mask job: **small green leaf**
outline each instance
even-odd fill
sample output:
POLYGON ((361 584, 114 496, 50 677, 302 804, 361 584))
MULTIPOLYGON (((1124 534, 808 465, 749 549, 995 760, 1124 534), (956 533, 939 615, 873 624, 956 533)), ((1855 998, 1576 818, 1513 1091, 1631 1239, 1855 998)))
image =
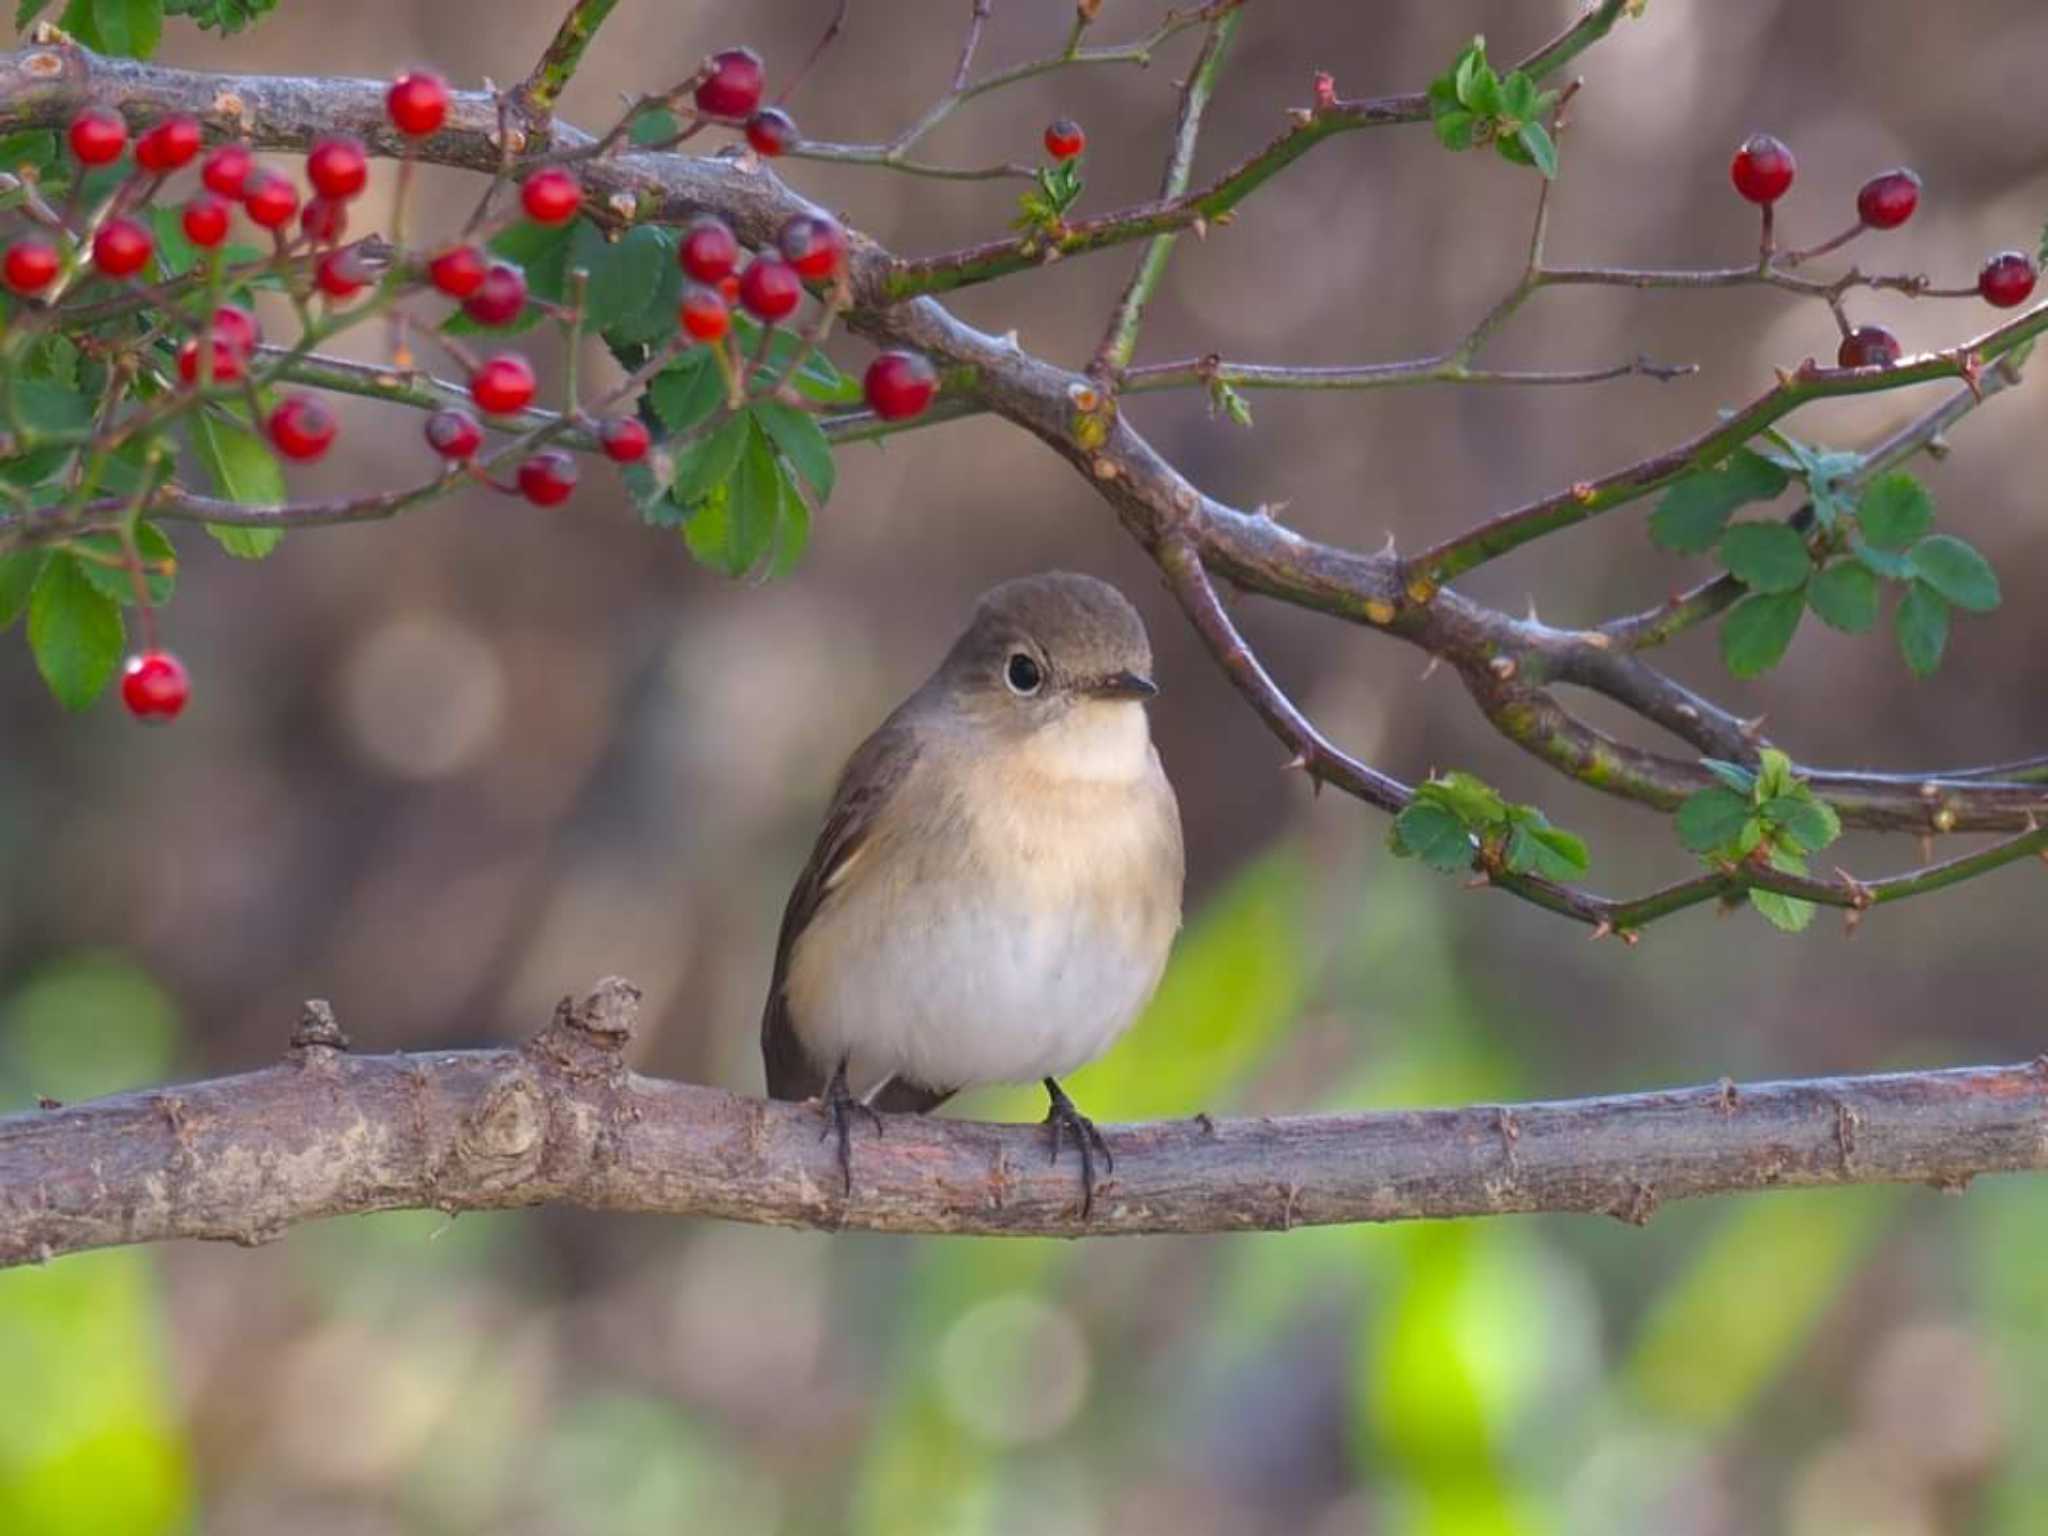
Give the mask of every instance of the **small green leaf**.
POLYGON ((112 677, 120 661, 124 640, 124 629, 118 605, 95 588, 74 556, 59 551, 51 555, 31 596, 27 632, 39 671, 53 694, 67 710, 80 710, 91 704, 112 677))
POLYGON ((1482 65, 1471 73, 1469 93, 1461 93, 1461 103, 1482 119, 1500 118, 1506 108, 1501 82, 1491 68, 1482 65))
POLYGON ((1900 551, 1878 549, 1872 546, 1859 534, 1851 535, 1850 548, 1855 560, 1875 575, 1889 580, 1902 581, 1910 578, 1912 573, 1906 554, 1900 551))
POLYGON ((1752 796, 1753 803, 1760 804, 1776 797, 1803 791, 1803 786, 1796 776, 1790 757, 1780 749, 1765 746, 1759 750, 1759 769, 1756 788, 1752 796))
MULTIPOLYGON (((267 444, 246 426, 208 411, 195 413, 187 420, 191 444, 221 497, 251 507, 281 506, 288 498, 283 473, 267 444)), ((281 529, 209 523, 204 526, 229 555, 242 559, 262 559, 272 552, 283 538, 281 529)))
MULTIPOLYGON (((145 569, 144 578, 150 606, 161 606, 170 598, 175 582, 176 553, 169 540, 155 524, 143 522, 136 527, 137 552, 146 565, 165 569, 145 569)), ((136 599, 134 575, 123 565, 80 557, 79 570, 100 592, 125 606, 132 606, 136 599)), ((114 561, 125 561, 125 553, 117 533, 95 533, 73 539, 72 544, 114 561)))
MULTIPOLYGON (((589 272, 585 290, 584 329, 589 332, 608 333, 624 321, 639 317, 648 307, 649 296, 660 288, 665 271, 676 270, 669 248, 660 231, 648 225, 631 229, 616 242, 607 242, 589 220, 582 219, 570 249, 569 265, 583 267, 589 272)), ((664 317, 671 327, 675 322, 672 312, 664 317)))
POLYGON ((1775 666, 1786 653, 1805 609, 1805 598, 1800 592, 1751 594, 1731 609, 1720 628, 1720 650, 1730 672, 1738 678, 1755 678, 1775 666))
POLYGON ((808 413, 774 400, 763 400, 755 403, 750 409, 774 445, 816 493, 821 503, 830 497, 835 483, 836 465, 832 450, 814 418, 808 413))
POLYGON ((1895 471, 1874 479, 1863 493, 1858 505, 1858 519, 1864 539, 1873 547, 1884 550, 1900 549, 1924 535, 1932 525, 1934 514, 1932 499, 1926 490, 1910 473, 1895 471))
POLYGON ((1583 839, 1565 829, 1536 822, 1515 824, 1510 833, 1506 853, 1506 864, 1512 872, 1536 874, 1555 881, 1569 881, 1582 878, 1590 868, 1590 853, 1583 839))
POLYGON ((199 261, 199 251, 184 234, 180 208, 155 204, 148 211, 152 229, 154 257, 159 274, 164 277, 175 277, 188 271, 199 261))
POLYGON ((1558 173, 1558 159, 1556 149, 1549 133, 1541 123, 1531 120, 1522 123, 1516 132, 1516 140, 1528 154, 1532 164, 1547 179, 1555 179, 1558 173))
POLYGON ((1913 573, 1957 607, 1974 612, 1989 612, 1999 605, 2001 594, 1997 576, 1984 556, 1966 541, 1952 535, 1938 534, 1921 539, 1908 550, 1908 560, 1913 573))
POLYGON ((770 441, 755 422, 748 421, 745 444, 730 482, 730 537, 724 569, 731 576, 743 576, 759 565, 773 544, 780 511, 784 472, 770 441))
POLYGON ((660 479, 649 462, 644 460, 624 467, 621 473, 629 494, 642 520, 651 526, 666 528, 675 527, 682 521, 682 510, 670 496, 669 486, 660 479))
POLYGON ((1691 851, 1705 855, 1733 844, 1753 812, 1749 797, 1724 786, 1716 785, 1697 791, 1680 805, 1674 820, 1681 843, 1691 851))
POLYGON ((1775 927, 1784 932, 1797 933, 1807 929, 1816 914, 1816 908, 1813 902, 1775 892, 1752 888, 1749 894, 1752 907, 1775 927))
POLYGON ((725 376, 709 348, 691 348, 672 366, 657 374, 649 386, 649 399, 658 418, 670 433, 684 433, 712 416, 724 404, 726 396, 725 376))
POLYGON ((546 225, 521 218, 486 243, 490 252, 521 268, 531 295, 554 302, 563 301, 570 252, 580 230, 591 227, 588 218, 581 216, 565 224, 546 225))
POLYGON ((1730 787, 1748 799, 1757 785, 1757 774, 1744 765, 1720 759, 1702 758, 1702 766, 1730 787))
POLYGON ((1947 641, 1950 622, 1950 605, 1937 591, 1923 581, 1915 580, 1909 585, 1894 614, 1894 628, 1900 651, 1910 670, 1919 677, 1931 675, 1939 666, 1947 641))
POLYGON ((1436 776, 1419 786, 1416 792, 1418 800, 1438 804, 1460 818, 1465 826, 1475 831, 1504 820, 1509 811, 1502 796, 1484 781, 1466 772, 1454 771, 1447 774, 1436 776))
POLYGON ((1784 470, 1755 452, 1741 448, 1721 467, 1696 471, 1671 485, 1649 520, 1652 538, 1659 546, 1682 553, 1702 553, 1714 546, 1735 509, 1748 503, 1767 500, 1780 494, 1789 482, 1784 470))
POLYGON ((1491 78, 1493 73, 1487 62, 1483 37, 1476 37, 1459 55, 1454 65, 1452 76, 1456 99, 1464 106, 1476 109, 1475 93, 1479 90, 1482 77, 1491 78))
POLYGON ((1397 856, 1418 858, 1429 867, 1445 873, 1456 873, 1471 867, 1474 851, 1472 839, 1463 822, 1451 811, 1440 805, 1416 800, 1396 816, 1389 833, 1390 848, 1397 856))
POLYGON ((808 545, 811 521, 811 509, 798 487, 787 474, 781 478, 782 493, 777 524, 769 556, 768 575, 775 580, 787 576, 799 562, 808 545))
POLYGON ((750 417, 743 413, 732 417, 710 433, 692 443, 677 456, 671 495, 684 507, 693 507, 698 500, 725 486, 739 462, 752 430, 750 417))
POLYGON ((630 141, 636 146, 644 146, 661 142, 673 138, 681 131, 679 122, 673 114, 661 109, 649 109, 636 116, 630 130, 630 141))
POLYGON ((1755 593, 1782 593, 1796 591, 1805 584, 1812 571, 1812 562, 1801 536, 1783 523, 1741 523, 1727 529, 1720 543, 1720 553, 1725 567, 1755 593))
MULTIPOLYGON (((53 0, 18 0, 14 24, 17 32, 25 30, 29 23, 51 4, 53 0)), ((0 164, 5 164, 4 160, 0 160, 0 164)))
POLYGON ((1471 112, 1460 109, 1450 109, 1433 117, 1432 127, 1440 143, 1448 150, 1461 151, 1472 148, 1479 119, 1471 112))
POLYGON ((1853 560, 1836 560, 1812 579, 1806 590, 1808 604, 1822 621, 1834 628, 1849 633, 1865 633, 1876 623, 1879 607, 1879 592, 1877 578, 1866 565, 1853 560))
POLYGON ((0 555, 0 633, 10 628, 27 608, 32 593, 47 558, 47 552, 39 549, 23 549, 0 555))
POLYGON ((155 52, 161 37, 163 21, 163 0, 92 0, 92 18, 103 51, 125 57, 148 58, 155 52))
POLYGON ((1841 821, 1834 808, 1801 785, 1797 792, 1778 796, 1766 802, 1762 809, 1763 814, 1794 847, 1795 851, 1804 854, 1816 852, 1830 845, 1841 835, 1841 821))
POLYGON ((1518 69, 1510 72, 1501 83, 1500 95, 1502 113, 1521 122, 1530 122, 1538 119, 1542 110, 1539 93, 1533 79, 1524 71, 1518 69))

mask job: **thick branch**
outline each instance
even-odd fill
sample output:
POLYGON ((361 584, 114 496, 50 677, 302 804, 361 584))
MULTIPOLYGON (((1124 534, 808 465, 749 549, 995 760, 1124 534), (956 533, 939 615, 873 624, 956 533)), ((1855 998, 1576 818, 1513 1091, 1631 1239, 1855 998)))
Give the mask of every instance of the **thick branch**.
POLYGON ((356 1057, 347 1054, 330 1013, 311 1004, 286 1064, 234 1077, 0 1118, 0 1266, 99 1247, 186 1237, 261 1243, 306 1220, 392 1209, 482 1210, 554 1203, 829 1229, 1062 1236, 1283 1229, 1305 1225, 1549 1211, 1608 1214, 1640 1224, 1665 1200, 1777 1187, 1918 1182, 1956 1190, 1980 1173, 2048 1169, 2048 1063, 1673 1091, 1551 1103, 1226 1121, 1195 1118, 1110 1129, 1118 1163, 1082 1222, 1073 1168, 1047 1163, 1040 1128, 894 1116, 854 1145, 852 1195, 845 1196, 814 1106, 768 1102, 630 1073, 622 1060, 639 994, 614 979, 518 1049, 356 1057))

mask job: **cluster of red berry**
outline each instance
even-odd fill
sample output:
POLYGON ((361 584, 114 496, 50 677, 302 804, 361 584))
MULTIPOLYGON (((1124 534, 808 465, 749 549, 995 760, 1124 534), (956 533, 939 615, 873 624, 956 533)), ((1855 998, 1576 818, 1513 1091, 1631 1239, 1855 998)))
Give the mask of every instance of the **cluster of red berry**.
MULTIPOLYGON (((149 226, 129 211, 156 193, 162 180, 198 159, 200 186, 180 208, 180 226, 191 245, 209 251, 225 242, 236 206, 286 253, 294 214, 309 258, 311 287, 331 306, 348 302, 378 280, 378 270, 360 245, 345 244, 349 206, 368 186, 368 157, 362 141, 342 133, 323 136, 308 149, 305 174, 314 194, 303 203, 292 179, 259 165, 247 144, 227 141, 206 152, 200 122, 180 113, 150 126, 132 145, 138 175, 91 234, 90 267, 105 279, 131 279, 145 270, 156 247, 149 226)), ((800 306, 807 285, 840 281, 846 269, 849 242, 831 217, 812 212, 788 219, 774 242, 749 255, 725 221, 706 214, 681 232, 677 257, 688 281, 677 311, 678 327, 695 343, 728 346, 734 305, 765 327, 786 322, 800 306)), ((470 321, 487 329, 511 325, 526 312, 530 293, 521 269, 465 239, 416 262, 400 252, 400 280, 423 282, 456 302, 470 321)), ((739 126, 757 153, 783 155, 802 141, 788 113, 761 105, 764 69, 753 51, 735 47, 708 59, 694 91, 698 116, 739 126)), ((245 381, 262 339, 256 316, 239 304, 219 303, 202 332, 185 340, 176 352, 177 377, 190 389, 232 385, 245 381)), ((931 362, 916 354, 890 350, 873 359, 863 378, 864 400, 885 421, 907 421, 929 408, 940 382, 931 362)), ((337 440, 338 419, 318 397, 294 391, 283 396, 263 420, 267 437, 282 456, 301 463, 321 458, 337 440)), ((130 658, 121 688, 125 704, 139 719, 166 720, 178 715, 190 692, 186 670, 172 654, 152 648, 130 658)), ((533 403, 538 385, 533 365, 515 350, 477 359, 468 372, 469 399, 483 417, 513 417, 533 403)), ((452 103, 446 81, 424 70, 400 76, 386 94, 387 117, 401 134, 420 140, 443 129, 452 103)), ((66 271, 67 247, 34 232, 17 238, 0 255, 0 276, 17 295, 54 299, 66 271)), ((519 185, 520 211, 535 224, 562 225, 581 210, 585 191, 570 168, 553 164, 533 170, 519 185)), ((67 137, 74 158, 86 168, 111 165, 129 149, 128 127, 119 112, 91 107, 72 120, 67 137)), ((514 475, 517 492, 536 505, 558 506, 574 492, 579 474, 574 456, 552 448, 528 455, 514 475)), ((452 406, 429 414, 423 430, 430 449, 448 463, 468 465, 485 446, 485 427, 471 411, 452 406)), ((642 460, 653 446, 648 425, 628 414, 595 423, 594 437, 606 457, 624 465, 642 460)), ((1078 126, 1062 121, 1046 131, 1047 150, 1060 160, 1079 155, 1083 141, 1078 126)))
MULTIPOLYGON (((1737 150, 1729 167, 1732 184, 1742 198, 1768 209, 1788 192, 1796 175, 1796 160, 1789 147, 1773 135, 1760 133, 1746 140, 1737 150)), ((1922 184, 1918 174, 1901 166, 1871 177, 1857 192, 1855 229, 1890 230, 1905 224, 1917 210, 1922 184)), ((1976 291, 1987 303, 2000 308, 2016 307, 2030 298, 2039 276, 2035 260, 2019 250, 2007 250, 1988 257, 1978 272, 1976 291)), ((1886 327, 1869 323, 1848 331, 1838 349, 1837 364, 1845 368, 1893 365, 1903 353, 1897 337, 1886 327)))

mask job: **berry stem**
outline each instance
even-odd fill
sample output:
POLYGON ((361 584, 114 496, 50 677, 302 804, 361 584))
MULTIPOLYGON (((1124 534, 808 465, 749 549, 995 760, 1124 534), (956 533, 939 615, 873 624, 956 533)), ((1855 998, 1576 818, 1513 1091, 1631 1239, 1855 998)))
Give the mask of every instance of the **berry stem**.
POLYGON ((1811 247, 1783 252, 1777 259, 1777 265, 1786 268, 1794 268, 1806 262, 1831 253, 1845 246, 1868 230, 1869 226, 1860 219, 1840 233, 1811 247))

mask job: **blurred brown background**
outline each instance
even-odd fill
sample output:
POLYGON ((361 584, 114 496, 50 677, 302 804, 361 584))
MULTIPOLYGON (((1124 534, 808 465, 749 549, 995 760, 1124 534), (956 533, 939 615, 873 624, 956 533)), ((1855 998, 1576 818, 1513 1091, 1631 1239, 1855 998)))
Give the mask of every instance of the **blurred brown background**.
MULTIPOLYGON (((1199 928, 1206 967, 1078 1097, 1099 1117, 1620 1090, 1690 1080, 2008 1059, 2038 1051, 2042 871, 2025 868, 1793 941, 1750 917, 1680 916, 1630 951, 1386 856, 1383 820, 1336 794, 1310 799, 1089 488, 1029 438, 970 420, 841 452, 842 480, 796 576, 767 588, 726 584, 637 520, 600 467, 564 510, 472 496, 383 525, 295 534, 261 567, 189 536, 167 636, 194 671, 195 703, 172 730, 139 732, 111 705, 63 718, 13 636, 0 651, 0 1110, 272 1059, 306 996, 330 996, 360 1049, 424 1049, 521 1037, 563 993, 619 972, 648 992, 642 1069, 755 1089, 755 1026, 777 918, 843 754, 930 667, 981 587, 1055 564, 1119 581, 1151 622, 1165 691, 1153 718, 1187 820, 1193 916, 1216 898, 1289 974, 1199 928), (1202 1101, 1153 1103, 1149 1065, 1176 1060, 1175 1010, 1216 1013, 1202 1101), (1271 1015, 1251 1044, 1228 1042, 1236 1008, 1271 1015)), ((131 1393, 147 1466, 67 1451, 75 1488, 159 1487, 126 1525, 59 1524, 22 1501, 9 1528, 336 1532, 739 1530, 2014 1532, 2042 1529, 2043 1192, 2017 1182, 1968 1196, 1800 1196, 1662 1214, 1646 1234, 1580 1222, 1065 1248, 836 1239, 574 1215, 346 1222, 255 1253, 180 1247, 105 1271, 138 1318, 121 1389, 78 1387, 81 1414, 131 1393)), ((1990 250, 2033 246, 2048 208, 2048 12, 2024 0, 1936 8, 1900 0, 1656 1, 1585 58, 1551 230, 1556 261, 1720 265, 1754 250, 1755 222, 1725 181, 1734 143, 1769 128, 1800 156, 1780 231, 1807 244, 1846 224, 1861 180, 1903 162, 1927 184, 1913 222, 1855 247, 1864 265, 1966 284, 1990 250)), ((1824 307, 1776 292, 1542 294, 1488 356, 1496 367, 1696 360, 1697 378, 1568 389, 1254 395, 1254 429, 1210 421, 1197 395, 1134 400, 1131 417, 1207 490, 1338 542, 1411 546, 1680 440, 1836 337, 1824 307)), ((1525 249, 1534 178, 1411 129, 1338 137, 1251 198, 1232 227, 1180 248, 1139 355, 1330 363, 1401 359, 1448 345, 1511 283, 1525 249)), ((1913 682, 1885 634, 1850 639, 1810 624, 1778 673, 1734 685, 1702 630, 1667 660, 1811 763, 1915 770, 2024 756, 2048 742, 2043 414, 2037 381, 1969 418, 1927 478, 1947 526, 1991 556, 2008 596, 1995 615, 1959 618, 1938 679, 1913 682)), ((1418 653, 1308 615, 1247 603, 1242 620, 1275 674, 1353 752, 1405 778, 1465 766, 1590 837, 1599 887, 1627 892, 1688 869, 1667 822, 1567 784, 1499 740, 1418 653)), ((1253 5, 1205 130, 1198 181, 1271 137, 1321 67, 1347 96, 1420 88, 1477 31, 1504 64, 1570 20, 1567 4, 1253 5)), ((197 67, 384 75, 429 62, 464 85, 523 76, 559 19, 559 0, 293 6, 227 44, 173 21, 163 57, 197 67)), ((1029 158, 1052 116, 1087 126, 1090 212, 1153 194, 1192 33, 1144 70, 1067 71, 968 106, 925 147, 946 164, 1029 158)), ((793 103, 812 138, 870 141, 908 123, 950 78, 968 5, 854 2, 847 30, 793 103)), ((725 43, 751 42, 781 79, 816 40, 829 4, 665 6, 626 0, 595 44, 563 115, 589 127, 725 43)), ((1648 544, 1644 504, 1488 567, 1473 595, 1574 623, 1648 605, 1702 570, 1648 544)), ((781 174, 899 252, 932 252, 1003 228, 1016 186, 922 182, 871 169, 785 162, 781 174)), ((1078 259, 956 296, 961 315, 1070 365, 1085 361, 1135 250, 1078 259)), ((414 416, 345 401, 339 449, 292 483, 307 496, 409 480, 427 465, 414 416)), ((1989 328, 1983 305, 1855 296, 1851 310, 1925 349, 1989 328)), ((1802 412, 1800 435, 1857 447, 1938 397, 1923 390, 1802 412)), ((1058 47, 1067 5, 997 4, 983 69, 1058 47)), ((31 1295, 100 1260, 67 1260, 42 1275, 0 1276, 0 1317, 108 1316, 112 1302, 31 1295)), ((33 1399, 0 1430, 0 1511, 39 1475, 27 1444, 59 1415, 33 1399)), ((1839 861, 1866 876, 1918 861, 1910 843, 1851 837, 1839 861)), ((1158 7, 1108 0, 1092 42, 1142 33, 1158 7)), ((453 228, 473 184, 434 175, 422 206, 453 228)))

